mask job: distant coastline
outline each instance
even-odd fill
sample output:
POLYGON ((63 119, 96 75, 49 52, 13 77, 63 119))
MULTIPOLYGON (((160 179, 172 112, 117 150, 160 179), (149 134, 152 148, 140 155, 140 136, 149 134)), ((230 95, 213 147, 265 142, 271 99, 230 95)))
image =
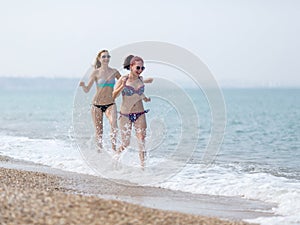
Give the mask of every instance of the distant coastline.
POLYGON ((0 77, 0 90, 33 90, 31 89, 38 90, 47 90, 55 88, 57 90, 75 90, 80 80, 79 78, 58 78, 36 77, 26 78, 24 77, 0 77))
MULTIPOLYGON (((72 90, 76 89, 79 82, 82 79, 78 77, 41 77, 43 76, 37 77, 18 77, 0 76, 0 89, 18 90, 35 89, 50 89, 54 87, 58 89, 72 90), (41 83, 43 84, 41 87, 41 83)), ((300 86, 296 84, 292 85, 282 85, 269 83, 255 84, 246 84, 246 82, 232 81, 231 83, 227 81, 221 81, 217 84, 219 84, 220 88, 225 90, 228 89, 300 89, 300 86)))

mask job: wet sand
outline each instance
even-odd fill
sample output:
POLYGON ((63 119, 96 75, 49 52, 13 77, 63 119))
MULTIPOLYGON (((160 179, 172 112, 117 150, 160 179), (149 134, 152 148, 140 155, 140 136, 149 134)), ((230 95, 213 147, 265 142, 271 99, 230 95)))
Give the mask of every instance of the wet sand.
POLYGON ((0 157, 0 175, 1 179, 0 190, 0 200, 1 204, 0 213, 0 224, 248 224, 240 220, 244 218, 255 218, 261 216, 269 216, 267 214, 256 210, 269 210, 271 206, 256 201, 252 201, 236 198, 216 197, 192 194, 158 188, 131 186, 126 186, 98 177, 56 170, 48 167, 9 159, 4 157, 0 157))

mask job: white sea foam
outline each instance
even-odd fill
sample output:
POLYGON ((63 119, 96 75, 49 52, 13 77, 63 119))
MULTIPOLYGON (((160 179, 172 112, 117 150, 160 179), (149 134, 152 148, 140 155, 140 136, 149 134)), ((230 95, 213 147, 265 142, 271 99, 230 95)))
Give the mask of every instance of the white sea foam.
MULTIPOLYGON (((243 171, 236 167, 232 166, 225 168, 217 165, 208 167, 203 167, 198 164, 188 164, 183 170, 171 178, 155 185, 160 187, 194 193, 202 194, 228 196, 238 196, 249 199, 254 199, 275 204, 276 206, 271 211, 277 216, 271 217, 266 217, 253 219, 247 221, 263 224, 300 224, 300 181, 281 177, 277 177, 268 173, 258 172, 252 173, 243 171)), ((88 166, 82 157, 80 151, 72 146, 70 141, 43 139, 31 139, 27 137, 17 137, 4 135, 0 137, 0 153, 17 159, 26 160, 33 162, 68 171, 87 174, 96 175, 95 171, 88 166)), ((129 155, 133 156, 130 151, 122 160, 126 160, 129 155)), ((138 159, 133 162, 138 164, 138 159)), ((154 162, 159 159, 153 159, 154 162)))
POLYGON ((95 174, 92 169, 87 166, 85 162, 82 158, 79 151, 74 148, 71 143, 62 140, 44 139, 33 139, 26 137, 18 137, 3 135, 5 136, 0 136, 0 153, 7 156, 17 159, 24 160, 45 165, 55 168, 80 173, 91 174, 95 174))
POLYGON ((300 224, 300 218, 299 214, 300 210, 300 182, 296 180, 292 180, 282 177, 276 177, 270 174, 264 173, 249 173, 241 172, 232 168, 226 168, 218 166, 214 166, 205 168, 198 165, 187 165, 181 172, 169 180, 159 185, 161 187, 175 190, 179 190, 193 193, 226 196, 240 196, 249 199, 254 199, 276 204, 272 211, 277 216, 273 217, 252 219, 248 222, 257 222, 263 224, 283 224, 282 221, 286 224, 300 224))

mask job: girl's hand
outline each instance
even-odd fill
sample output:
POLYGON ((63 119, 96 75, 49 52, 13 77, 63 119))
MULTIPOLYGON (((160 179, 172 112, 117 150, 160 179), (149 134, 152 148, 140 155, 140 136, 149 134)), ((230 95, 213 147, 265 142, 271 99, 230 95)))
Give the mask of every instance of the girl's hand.
POLYGON ((151 78, 147 78, 143 79, 143 82, 146 83, 152 83, 154 79, 150 77, 151 78))
POLYGON ((85 86, 85 82, 81 81, 79 85, 79 86, 83 86, 84 87, 85 86))
POLYGON ((121 83, 121 87, 123 87, 127 84, 126 83, 127 78, 125 77, 123 77, 121 81, 123 81, 121 83))
POLYGON ((152 78, 147 78, 147 81, 150 83, 152 83, 154 79, 152 78))
POLYGON ((151 98, 145 97, 142 99, 146 102, 150 102, 151 100, 151 98))

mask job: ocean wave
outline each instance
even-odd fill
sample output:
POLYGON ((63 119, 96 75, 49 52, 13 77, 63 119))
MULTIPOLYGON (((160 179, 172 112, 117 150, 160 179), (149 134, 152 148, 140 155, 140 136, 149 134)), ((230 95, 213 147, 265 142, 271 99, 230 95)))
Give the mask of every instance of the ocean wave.
MULTIPOLYGON (((222 196, 237 196, 242 198, 259 200, 265 202, 271 203, 277 205, 273 209, 274 217, 257 218, 249 221, 264 224, 282 224, 282 220, 286 224, 296 224, 300 222, 299 212, 300 210, 300 181, 289 177, 278 176, 263 170, 255 168, 254 164, 250 170, 248 166, 244 168, 241 164, 219 165, 204 166, 199 164, 187 164, 179 173, 166 180, 153 186, 198 194, 202 194, 222 196)), ((29 161, 68 171, 93 175, 97 175, 93 169, 85 162, 79 150, 73 145, 71 140, 49 139, 35 139, 27 137, 20 137, 5 135, 0 135, 0 154, 18 159, 29 161)), ((128 156, 124 156, 123 160, 134 157, 133 152, 128 152, 128 156)), ((163 159, 156 159, 154 156, 151 160, 155 163, 159 162, 163 159)), ((139 161, 134 161, 137 165, 139 161)))

